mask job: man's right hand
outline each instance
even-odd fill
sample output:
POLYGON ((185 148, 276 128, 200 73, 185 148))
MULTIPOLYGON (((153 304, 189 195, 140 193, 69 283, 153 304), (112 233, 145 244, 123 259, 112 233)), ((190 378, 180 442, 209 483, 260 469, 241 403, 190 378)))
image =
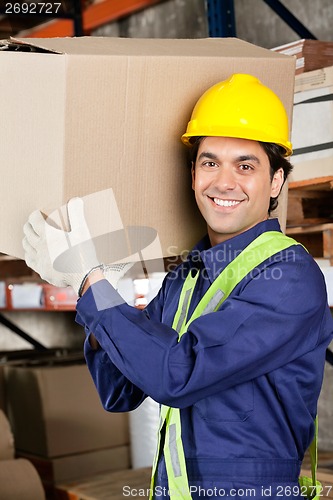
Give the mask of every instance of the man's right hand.
POLYGON ((72 286, 77 293, 86 274, 93 268, 100 266, 84 215, 83 199, 79 198, 72 198, 67 205, 68 217, 70 225, 70 231, 65 231, 52 225, 47 221, 39 210, 32 213, 24 227, 24 234, 23 245, 25 252, 25 260, 28 266, 38 273, 44 280, 56 286, 72 286), (75 246, 75 252, 69 251, 75 246), (54 265, 57 260, 57 266, 54 265))

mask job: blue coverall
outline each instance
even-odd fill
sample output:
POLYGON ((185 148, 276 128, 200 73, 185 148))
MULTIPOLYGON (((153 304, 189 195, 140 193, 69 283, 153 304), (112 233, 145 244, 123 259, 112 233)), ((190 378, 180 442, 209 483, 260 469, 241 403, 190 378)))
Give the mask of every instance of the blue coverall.
MULTIPOLYGON (((132 411, 149 395, 158 403, 181 408, 182 438, 193 499, 230 497, 235 498, 302 498, 297 490, 298 477, 303 456, 313 437, 317 403, 322 383, 326 349, 333 337, 333 320, 328 306, 324 279, 317 264, 301 245, 295 245, 265 261, 240 282, 219 310, 194 320, 179 342, 177 333, 171 328, 184 279, 192 266, 202 270, 193 295, 189 315, 211 283, 228 263, 257 236, 265 231, 280 230, 277 219, 270 219, 212 248, 207 237, 196 246, 185 262, 168 274, 157 297, 142 311, 120 302, 118 294, 105 279, 91 286, 77 303, 77 320, 86 330, 85 357, 105 410, 116 412, 132 411), (89 335, 92 331, 102 348, 96 351, 89 346, 89 335), (97 310, 95 300, 103 301, 103 310, 97 310)), ((167 498, 167 480, 164 461, 161 453, 155 493, 156 498, 167 498)))

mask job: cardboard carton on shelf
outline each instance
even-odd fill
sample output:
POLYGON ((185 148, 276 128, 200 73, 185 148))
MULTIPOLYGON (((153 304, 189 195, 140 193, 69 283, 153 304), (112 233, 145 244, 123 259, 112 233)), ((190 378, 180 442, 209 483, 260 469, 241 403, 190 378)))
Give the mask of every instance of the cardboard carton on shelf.
POLYGON ((110 413, 105 411, 102 406, 87 367, 85 364, 53 365, 38 365, 29 366, 5 365, 5 374, 8 415, 14 436, 16 449, 20 452, 28 453, 47 458, 59 457, 114 447, 125 446, 129 445, 128 415, 124 413, 110 413))
POLYGON ((4 412, 0 409, 0 499, 16 499, 23 498, 27 500, 45 500, 45 496, 43 486, 36 469, 28 459, 15 459, 14 439, 9 422, 4 412))
MULTIPOLYGON (((5 124, 0 149, 1 161, 11 167, 4 170, 1 181, 2 221, 0 232, 0 251, 22 259, 22 227, 32 210, 41 209, 48 213, 67 202, 70 197, 96 195, 93 203, 94 223, 100 219, 107 225, 108 211, 101 208, 100 193, 111 188, 117 208, 117 230, 136 227, 149 228, 139 250, 149 248, 144 257, 148 259, 178 255, 191 248, 206 231, 205 224, 196 208, 191 186, 186 147, 180 142, 195 102, 207 88, 235 73, 249 73, 258 77, 278 94, 284 103, 291 122, 295 66, 295 59, 234 38, 210 39, 132 39, 105 37, 79 37, 81 38, 13 39, 2 41, 2 47, 16 50, 0 50, 1 94, 7 97, 3 100, 2 115, 5 124), (162 250, 154 245, 158 235, 162 250)), ((286 196, 281 201, 278 214, 283 223, 286 210, 286 196)))
POLYGON ((325 41, 309 39, 302 39, 282 45, 271 50, 288 55, 296 57, 296 75, 321 68, 333 65, 333 41, 325 41))
POLYGON ((14 459, 15 455, 14 442, 14 437, 11 430, 9 422, 4 412, 0 409, 0 460, 9 460, 14 459))
POLYGON ((295 80, 295 93, 316 89, 333 86, 333 66, 327 66, 329 67, 322 68, 304 73, 300 75, 296 75, 295 80))
POLYGON ((19 453, 18 456, 30 461, 36 469, 46 490, 53 487, 57 484, 72 481, 84 480, 88 477, 103 473, 108 473, 122 470, 126 470, 130 468, 130 452, 129 445, 124 445, 81 453, 52 458, 48 458, 25 453, 19 453))
POLYGON ((4 500, 8 499, 41 500, 45 500, 45 493, 42 483, 36 470, 29 460, 23 459, 16 459, 14 460, 6 460, 0 461, 0 498, 4 500))
POLYGON ((294 152, 291 158, 294 168, 289 180, 294 182, 323 177, 333 175, 333 103, 332 99, 333 87, 333 67, 328 67, 323 69, 295 76, 295 87, 292 134, 292 140, 294 152))

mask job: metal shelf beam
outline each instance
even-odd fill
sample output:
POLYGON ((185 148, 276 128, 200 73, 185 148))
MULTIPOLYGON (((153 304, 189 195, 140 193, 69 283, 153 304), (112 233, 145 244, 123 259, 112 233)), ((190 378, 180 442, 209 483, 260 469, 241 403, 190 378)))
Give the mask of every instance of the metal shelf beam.
MULTIPOLYGON (((236 37, 236 28, 234 4, 234 0, 206 0, 206 6, 209 31, 209 37, 236 37)), ((292 12, 283 5, 280 0, 263 0, 286 24, 302 38, 309 39, 317 39, 314 34, 309 31, 296 17, 292 12)))
POLYGON ((12 331, 12 332, 16 334, 24 340, 30 343, 35 349, 39 351, 43 351, 47 350, 47 348, 16 325, 9 320, 4 316, 0 313, 0 324, 1 324, 12 331))
POLYGON ((91 31, 105 24, 107 24, 121 18, 126 17, 134 13, 157 4, 166 0, 104 0, 90 5, 85 9, 82 10, 80 0, 74 0, 75 4, 75 16, 71 16, 73 20, 65 19, 54 20, 50 22, 40 25, 30 31, 25 36, 33 38, 67 37, 76 36, 89 35, 91 31))
POLYGON ((234 0, 206 0, 206 6, 208 22, 209 32, 209 37, 236 37, 235 17, 234 12, 234 0))
POLYGON ((292 12, 283 5, 280 0, 263 0, 269 7, 277 13, 282 20, 286 22, 286 24, 302 38, 307 39, 318 39, 295 17, 292 12))

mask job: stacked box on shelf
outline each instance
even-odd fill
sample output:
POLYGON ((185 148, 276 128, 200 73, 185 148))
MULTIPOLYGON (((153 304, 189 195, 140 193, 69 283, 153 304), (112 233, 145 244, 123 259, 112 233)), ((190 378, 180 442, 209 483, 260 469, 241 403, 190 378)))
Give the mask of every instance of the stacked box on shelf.
POLYGON ((27 500, 45 500, 44 490, 39 476, 34 466, 27 459, 15 459, 14 439, 9 422, 4 412, 0 408, 0 498, 4 500, 23 498, 27 500))
POLYGON ((299 181, 333 175, 333 66, 301 74, 296 76, 295 81, 295 86, 292 133, 292 140, 294 152, 291 158, 294 168, 291 177, 291 181, 299 181))
POLYGON ((49 486, 61 481, 80 478, 93 474, 113 470, 128 469, 130 464, 128 417, 126 413, 109 413, 103 409, 85 363, 69 364, 55 360, 44 364, 35 361, 23 365, 5 365, 5 373, 7 400, 7 410, 15 438, 15 445, 18 456, 29 459, 34 465, 41 475, 44 485, 49 486))
POLYGON ((306 72, 333 65, 333 42, 309 39, 302 39, 274 48, 273 50, 287 55, 296 56, 296 75, 306 72))
POLYGON ((59 310, 63 311, 68 310, 75 310, 77 299, 77 293, 70 287, 57 287, 50 284, 39 281, 35 281, 34 278, 26 278, 24 277, 20 279, 12 278, 0 281, 0 309, 13 310, 46 310, 51 311, 59 310))

